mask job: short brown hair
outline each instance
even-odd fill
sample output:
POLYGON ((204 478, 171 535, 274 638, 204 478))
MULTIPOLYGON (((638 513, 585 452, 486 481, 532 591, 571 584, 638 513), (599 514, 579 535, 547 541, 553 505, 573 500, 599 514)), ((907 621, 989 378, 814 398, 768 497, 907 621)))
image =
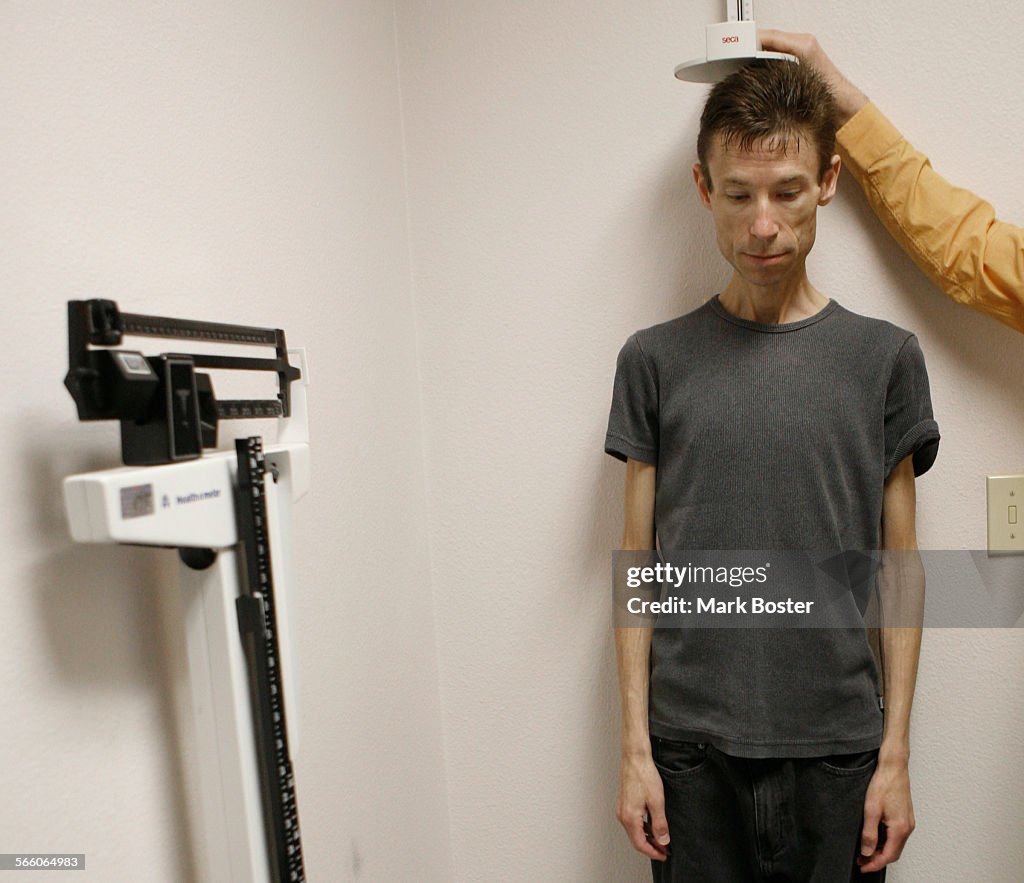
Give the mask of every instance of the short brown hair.
POLYGON ((697 148, 702 172, 709 191, 712 185, 708 167, 708 156, 715 133, 720 134, 723 146, 732 144, 749 151, 761 142, 770 149, 786 150, 792 140, 799 150, 801 137, 812 140, 819 158, 819 181, 824 177, 834 153, 837 112, 834 97, 826 81, 810 67, 784 60, 758 60, 718 82, 710 91, 702 113, 697 148))

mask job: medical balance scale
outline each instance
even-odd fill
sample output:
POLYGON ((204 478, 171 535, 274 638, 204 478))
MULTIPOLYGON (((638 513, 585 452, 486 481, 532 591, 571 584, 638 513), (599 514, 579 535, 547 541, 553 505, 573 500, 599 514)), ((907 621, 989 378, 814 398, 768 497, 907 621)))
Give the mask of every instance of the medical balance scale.
POLYGON ((304 351, 287 349, 282 330, 123 313, 109 299, 68 302, 69 370, 64 382, 76 402, 80 420, 120 420, 123 467, 67 477, 63 487, 72 537, 79 542, 137 544, 177 548, 183 597, 192 707, 196 724, 200 817, 205 838, 203 878, 213 883, 288 883, 305 880, 291 753, 297 747, 296 700, 287 604, 293 585, 291 508, 308 490, 310 478, 304 351), (121 347, 127 335, 274 348, 274 358, 174 353, 148 355, 121 347), (271 400, 216 400, 210 376, 200 368, 276 373, 278 392, 271 400), (265 448, 259 435, 235 441, 235 450, 215 451, 219 421, 240 418, 277 418, 278 442, 265 448))
POLYGON ((678 79, 691 82, 716 83, 755 60, 772 59, 799 62, 796 57, 791 54, 761 50, 753 9, 753 0, 726 0, 727 18, 725 22, 709 24, 705 28, 706 51, 705 56, 684 62, 675 68, 675 75, 678 79))

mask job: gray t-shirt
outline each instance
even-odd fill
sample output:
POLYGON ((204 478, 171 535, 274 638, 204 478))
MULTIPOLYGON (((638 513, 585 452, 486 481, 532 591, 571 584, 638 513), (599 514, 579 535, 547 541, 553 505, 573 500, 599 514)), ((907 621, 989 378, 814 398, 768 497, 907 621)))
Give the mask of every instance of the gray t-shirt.
MULTIPOLYGON (((911 454, 917 476, 933 464, 939 440, 923 357, 915 336, 891 323, 851 313, 833 300, 814 316, 791 323, 772 325, 741 319, 724 310, 716 296, 695 312, 632 334, 619 353, 605 451, 620 459, 630 458, 657 465, 655 523, 659 547, 664 550, 805 550, 842 552, 879 549, 884 482, 896 464, 911 454)), ((746 757, 811 756, 868 750, 881 744, 880 682, 865 629, 809 628, 655 628, 651 651, 650 731, 663 738, 710 742, 728 753, 746 757)))

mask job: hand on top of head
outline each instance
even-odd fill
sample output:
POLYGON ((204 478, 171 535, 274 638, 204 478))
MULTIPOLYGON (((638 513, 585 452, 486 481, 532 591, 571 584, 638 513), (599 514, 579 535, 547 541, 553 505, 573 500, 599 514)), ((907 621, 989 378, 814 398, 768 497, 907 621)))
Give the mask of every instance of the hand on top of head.
POLYGON ((843 75, 822 48, 814 35, 795 33, 772 29, 759 29, 758 33, 762 46, 765 50, 789 53, 797 57, 801 63, 812 67, 826 79, 835 96, 838 114, 838 125, 844 125, 869 99, 843 75))

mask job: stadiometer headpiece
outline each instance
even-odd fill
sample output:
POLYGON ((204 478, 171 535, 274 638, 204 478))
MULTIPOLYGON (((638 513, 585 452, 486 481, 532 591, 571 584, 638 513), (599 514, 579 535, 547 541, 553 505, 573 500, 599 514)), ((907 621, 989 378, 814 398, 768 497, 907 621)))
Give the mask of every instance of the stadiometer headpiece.
POLYGON ((681 63, 675 69, 675 77, 688 82, 716 83, 755 60, 766 59, 785 60, 798 63, 798 59, 791 54, 761 50, 753 11, 753 0, 726 0, 727 21, 706 25, 706 56, 681 63))

